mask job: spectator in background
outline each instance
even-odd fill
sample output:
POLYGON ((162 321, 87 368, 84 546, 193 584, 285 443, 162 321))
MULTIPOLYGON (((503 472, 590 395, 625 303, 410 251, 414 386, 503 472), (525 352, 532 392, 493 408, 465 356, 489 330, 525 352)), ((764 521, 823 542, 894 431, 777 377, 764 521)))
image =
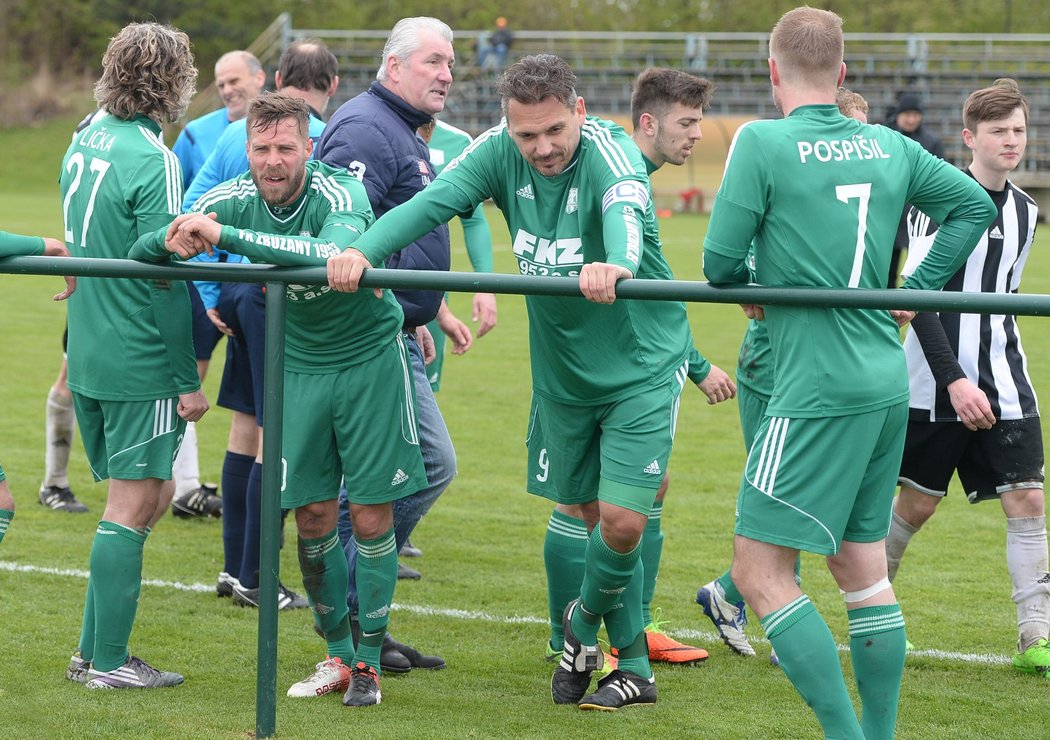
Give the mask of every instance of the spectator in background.
POLYGON ((496 21, 496 30, 490 34, 483 34, 478 38, 477 47, 477 67, 482 68, 493 68, 501 70, 505 67, 507 54, 514 40, 514 33, 509 29, 506 17, 498 17, 496 21))
POLYGON ((265 73, 259 60, 250 51, 234 50, 221 56, 215 66, 215 86, 222 100, 224 107, 187 122, 172 148, 182 167, 184 189, 188 187, 210 153, 227 125, 245 117, 249 103, 261 92, 265 83, 265 73))
MULTIPOLYGON (((914 140, 930 153, 944 160, 944 148, 940 137, 927 127, 923 127, 923 113, 921 101, 916 93, 904 92, 899 95, 896 105, 889 112, 885 125, 914 140)), ((906 219, 910 204, 906 204, 895 238, 887 283, 887 287, 896 287, 899 273, 901 252, 907 249, 909 241, 906 219)))

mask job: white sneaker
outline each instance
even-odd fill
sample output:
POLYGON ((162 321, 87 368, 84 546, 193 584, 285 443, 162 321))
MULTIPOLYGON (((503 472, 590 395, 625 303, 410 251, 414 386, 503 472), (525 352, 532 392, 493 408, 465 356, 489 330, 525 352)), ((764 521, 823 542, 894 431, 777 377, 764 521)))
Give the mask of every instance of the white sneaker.
POLYGON ((238 579, 226 572, 220 572, 217 579, 216 592, 217 597, 221 598, 226 597, 232 597, 234 588, 240 586, 238 579))
POLYGON ((176 686, 183 683, 184 677, 177 673, 158 670, 144 661, 134 656, 129 656, 125 664, 112 671, 104 672, 97 671, 92 667, 88 672, 88 679, 85 685, 89 688, 96 689, 159 688, 176 686))
POLYGON ((299 698, 321 696, 329 693, 344 692, 349 688, 351 676, 351 668, 343 663, 339 657, 331 657, 315 665, 315 673, 288 688, 287 696, 299 698))
POLYGON ((733 604, 726 599, 722 586, 715 580, 699 588, 695 601, 701 605, 705 613, 711 620, 725 644, 733 651, 744 656, 755 656, 756 654, 743 629, 748 623, 744 601, 733 604))

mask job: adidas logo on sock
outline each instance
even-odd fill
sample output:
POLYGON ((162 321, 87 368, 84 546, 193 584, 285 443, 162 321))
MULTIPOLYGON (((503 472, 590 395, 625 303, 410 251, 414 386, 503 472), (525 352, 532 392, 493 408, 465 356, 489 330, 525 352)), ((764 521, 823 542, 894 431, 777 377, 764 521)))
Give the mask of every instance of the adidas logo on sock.
POLYGON ((530 182, 524 186, 516 191, 516 194, 523 199, 534 200, 534 196, 532 187, 530 182))
POLYGON ((398 469, 391 481, 391 486, 396 486, 402 484, 408 480, 408 476, 402 469, 398 469))
POLYGON ((1004 235, 998 226, 994 226, 989 233, 989 239, 997 239, 1001 240, 1004 239, 1004 235))
POLYGON ((648 474, 657 475, 661 474, 661 469, 657 461, 653 460, 650 464, 645 467, 643 471, 648 474))

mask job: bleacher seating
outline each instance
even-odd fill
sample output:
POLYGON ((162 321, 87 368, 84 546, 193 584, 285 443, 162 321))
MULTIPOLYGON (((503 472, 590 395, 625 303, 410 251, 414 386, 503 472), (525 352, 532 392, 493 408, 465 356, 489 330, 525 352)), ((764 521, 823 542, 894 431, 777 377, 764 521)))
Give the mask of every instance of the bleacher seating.
MULTIPOLYGON (((961 106, 968 93, 1006 75, 1017 79, 1031 104, 1028 151, 1015 179, 1025 187, 1045 189, 1050 195, 1050 140, 1040 135, 1050 121, 1050 35, 961 34, 846 34, 847 85, 864 95, 871 107, 870 121, 879 123, 902 90, 919 93, 924 105, 924 124, 934 129, 945 143, 948 160, 960 166, 969 160, 961 139, 961 106)), ((628 116, 631 81, 645 66, 660 65, 687 69, 713 80, 717 89, 709 115, 777 117, 769 89, 767 33, 660 33, 545 31, 515 31, 511 57, 544 52, 558 53, 571 64, 579 77, 579 92, 586 99, 589 111, 614 116, 628 116)), ((331 110, 374 80, 387 30, 342 31, 292 28, 290 17, 284 13, 252 47, 272 72, 283 46, 299 38, 315 36, 324 40, 340 60, 341 85, 331 110)), ((473 66, 473 44, 480 31, 456 31, 457 68, 444 119, 474 134, 498 122, 501 108, 494 92, 496 72, 473 66)))

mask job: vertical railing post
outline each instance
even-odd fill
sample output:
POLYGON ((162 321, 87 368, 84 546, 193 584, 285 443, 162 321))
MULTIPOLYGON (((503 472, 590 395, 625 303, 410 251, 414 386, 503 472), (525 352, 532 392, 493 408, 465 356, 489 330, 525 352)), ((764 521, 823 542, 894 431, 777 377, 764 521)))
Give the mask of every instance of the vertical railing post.
POLYGON ((284 368, 285 285, 279 282, 266 282, 264 398, 264 423, 269 432, 263 435, 262 495, 261 499, 258 650, 256 714, 256 738, 274 737, 276 722, 277 622, 278 618, 277 602, 279 578, 280 500, 283 474, 282 451, 284 368))

